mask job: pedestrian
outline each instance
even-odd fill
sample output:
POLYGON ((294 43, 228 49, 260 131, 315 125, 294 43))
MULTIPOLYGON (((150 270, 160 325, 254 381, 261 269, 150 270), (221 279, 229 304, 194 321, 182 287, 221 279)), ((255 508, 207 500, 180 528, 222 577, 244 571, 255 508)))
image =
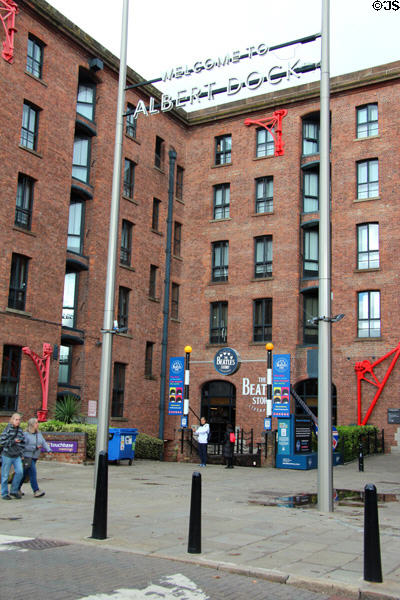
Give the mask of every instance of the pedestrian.
POLYGON ((233 468, 234 445, 235 441, 235 436, 233 428, 231 424, 227 424, 226 431, 224 435, 223 446, 223 455, 226 460, 226 468, 233 468))
MULTIPOLYGON (((30 418, 27 425, 27 429, 24 433, 25 446, 24 457, 25 468, 23 477, 20 484, 20 489, 23 483, 28 476, 30 481, 34 497, 41 497, 45 495, 45 492, 39 488, 37 480, 37 470, 36 463, 42 451, 50 453, 51 450, 43 436, 38 429, 39 425, 37 418, 30 418)), ((21 491, 20 494, 22 496, 21 491)))
POLYGON ((0 447, 2 451, 1 488, 1 495, 3 500, 20 499, 19 488, 20 483, 23 477, 23 469, 22 458, 24 450, 24 434, 20 427, 21 417, 19 413, 14 413, 11 417, 9 422, 0 437, 0 447), (14 470, 14 476, 11 483, 10 494, 8 487, 8 482, 10 470, 13 464, 14 470))
POLYGON ((210 428, 207 422, 205 417, 201 417, 200 425, 197 429, 195 434, 198 438, 198 449, 200 460, 200 467, 206 467, 207 459, 207 446, 209 439, 210 432, 210 428))

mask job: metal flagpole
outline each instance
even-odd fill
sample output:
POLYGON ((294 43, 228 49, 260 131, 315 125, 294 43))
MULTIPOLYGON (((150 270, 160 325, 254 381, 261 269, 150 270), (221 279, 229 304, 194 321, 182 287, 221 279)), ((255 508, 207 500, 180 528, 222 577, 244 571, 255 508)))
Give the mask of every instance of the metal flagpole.
POLYGON ((122 144, 123 140, 124 112, 127 60, 128 14, 129 0, 123 0, 120 61, 118 93, 113 172, 109 233, 105 302, 102 336, 102 350, 99 387, 98 422, 96 449, 96 462, 100 451, 108 452, 108 432, 112 358, 112 343, 115 332, 113 328, 114 314, 115 280, 115 274, 117 259, 118 228, 121 174, 122 144))
POLYGON ((319 510, 323 512, 333 512, 332 437, 331 358, 331 245, 330 222, 330 116, 329 27, 329 0, 322 0, 321 72, 320 97, 320 190, 319 201, 320 207, 319 242, 319 310, 318 333, 319 337, 318 356, 318 498, 319 510))

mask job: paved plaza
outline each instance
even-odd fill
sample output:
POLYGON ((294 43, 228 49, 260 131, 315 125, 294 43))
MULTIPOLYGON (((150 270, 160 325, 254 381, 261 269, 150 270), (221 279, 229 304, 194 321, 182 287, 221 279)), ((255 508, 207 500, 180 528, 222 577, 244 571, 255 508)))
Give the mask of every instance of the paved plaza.
MULTIPOLYGON (((39 465, 39 484, 47 492, 43 498, 33 498, 29 485, 24 486, 25 496, 20 500, 0 503, 0 549, 9 549, 1 555, 10 586, 16 583, 7 564, 15 564, 21 576, 25 569, 18 569, 29 556, 40 562, 48 555, 48 567, 44 566, 45 586, 60 584, 62 578, 48 570, 53 559, 69 572, 77 556, 84 557, 83 562, 75 565, 72 590, 45 595, 46 586, 40 590, 40 598, 77 600, 94 593, 133 588, 143 590, 150 585, 176 585, 175 579, 163 584, 161 578, 181 576, 191 581, 192 593, 198 588, 199 596, 178 596, 184 598, 278 598, 329 598, 400 599, 400 457, 396 455, 366 457, 364 472, 358 472, 358 462, 334 468, 334 485, 341 499, 342 490, 363 490, 366 484, 373 483, 381 495, 379 517, 383 583, 368 583, 363 580, 363 550, 364 508, 357 498, 335 501, 334 513, 319 513, 317 506, 301 505, 305 495, 317 492, 317 471, 293 471, 268 468, 243 468, 228 469, 214 464, 199 470, 196 464, 172 463, 138 460, 131 464, 109 465, 108 538, 102 541, 91 539, 94 501, 94 467, 41 461, 39 465), (202 553, 194 554, 187 553, 192 474, 198 470, 202 474, 202 553), (96 576, 89 574, 93 568, 97 572, 99 585, 108 571, 107 590, 96 584, 96 576), (134 569, 113 569, 119 560, 132 565, 134 569), (141 561, 146 567, 141 568, 141 579, 134 576, 135 564, 141 561), (229 595, 240 584, 230 583, 232 576, 244 586, 240 593, 229 595), (117 573, 130 573, 131 582, 117 573), (297 496, 301 507, 291 508, 297 496), (18 562, 11 562, 11 556, 17 552, 18 562), (278 585, 275 591, 267 592, 271 584, 278 585), (228 590, 221 589, 221 579, 225 582, 228 590), (35 553, 35 543, 41 551, 35 553)), ((146 597, 140 595, 104 596, 117 600, 146 597)))

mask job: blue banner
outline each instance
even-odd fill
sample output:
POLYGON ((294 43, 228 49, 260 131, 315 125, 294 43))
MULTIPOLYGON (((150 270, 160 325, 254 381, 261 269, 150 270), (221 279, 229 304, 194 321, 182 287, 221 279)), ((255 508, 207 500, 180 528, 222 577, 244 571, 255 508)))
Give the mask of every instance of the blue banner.
POLYGON ((184 357, 170 357, 169 384, 169 402, 168 415, 182 415, 183 413, 184 380, 185 366, 185 361, 184 357))
POLYGON ((272 417, 285 418, 290 418, 290 365, 291 359, 290 354, 273 355, 273 371, 272 382, 273 400, 272 417))

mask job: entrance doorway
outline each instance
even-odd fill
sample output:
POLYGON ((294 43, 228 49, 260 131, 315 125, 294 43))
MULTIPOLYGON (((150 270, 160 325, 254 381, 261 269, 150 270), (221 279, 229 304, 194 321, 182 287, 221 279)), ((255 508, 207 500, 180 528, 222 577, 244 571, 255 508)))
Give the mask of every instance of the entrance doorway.
MULTIPOLYGON (((300 382, 295 385, 295 391, 307 405, 318 419, 318 378, 311 378, 300 382)), ((332 401, 332 425, 336 425, 337 415, 337 400, 336 387, 333 383, 331 395, 332 401)), ((304 414, 303 408, 296 403, 295 414, 304 414)))
POLYGON ((214 443, 221 443, 223 439, 227 424, 230 423, 235 429, 236 397, 236 389, 234 385, 226 381, 215 380, 205 383, 202 388, 201 405, 201 415, 205 417, 210 426, 211 436, 210 442, 214 443))

